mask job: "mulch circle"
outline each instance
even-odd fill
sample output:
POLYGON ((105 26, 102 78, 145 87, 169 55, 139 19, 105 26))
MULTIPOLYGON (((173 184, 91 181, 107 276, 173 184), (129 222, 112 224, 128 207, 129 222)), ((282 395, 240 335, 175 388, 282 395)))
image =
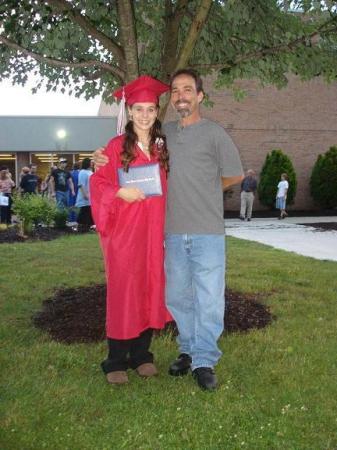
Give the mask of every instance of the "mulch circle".
POLYGON ((72 234, 76 233, 69 227, 60 229, 52 227, 38 227, 33 229, 31 234, 27 237, 23 237, 19 235, 17 227, 14 226, 0 231, 0 244, 16 243, 20 242, 43 241, 49 241, 58 238, 62 236, 72 234))
MULTIPOLYGON (((106 286, 102 284, 88 287, 60 289, 50 298, 43 301, 42 310, 33 316, 33 322, 36 327, 49 333, 53 340, 69 344, 76 343, 91 343, 105 340, 105 310, 106 286)), ((257 301, 257 296, 237 293, 226 289, 226 312, 224 321, 226 333, 239 332, 245 332, 253 329, 266 327, 275 318, 266 306, 257 301)), ((176 334, 176 324, 172 323, 167 326, 166 330, 176 334)))

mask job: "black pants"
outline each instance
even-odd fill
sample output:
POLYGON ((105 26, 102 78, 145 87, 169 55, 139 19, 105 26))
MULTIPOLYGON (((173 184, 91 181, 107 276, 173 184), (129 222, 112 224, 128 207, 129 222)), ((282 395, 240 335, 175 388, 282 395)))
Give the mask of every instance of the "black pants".
POLYGON ((11 218, 12 214, 11 210, 12 202, 11 194, 2 194, 8 197, 8 206, 0 206, 1 223, 6 223, 4 224, 10 225, 11 223, 11 218))
POLYGON ((152 338, 153 330, 151 329, 147 329, 136 338, 127 340, 107 339, 109 352, 108 357, 101 365, 104 373, 109 373, 115 371, 123 371, 129 368, 135 369, 140 365, 146 363, 153 363, 153 354, 149 350, 152 338))
POLYGON ((91 211, 91 207, 89 206, 82 206, 84 207, 80 207, 79 213, 77 218, 78 226, 79 224, 78 231, 80 231, 85 232, 90 230, 90 228, 94 223, 92 217, 91 211))

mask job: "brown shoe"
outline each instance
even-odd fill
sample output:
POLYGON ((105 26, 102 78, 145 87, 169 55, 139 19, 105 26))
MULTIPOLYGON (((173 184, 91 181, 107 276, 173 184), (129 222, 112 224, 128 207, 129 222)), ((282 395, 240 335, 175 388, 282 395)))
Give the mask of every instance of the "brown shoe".
POLYGON ((108 383, 110 384, 114 384, 119 385, 128 383, 129 380, 128 379, 127 372, 125 371, 114 371, 106 374, 106 378, 108 383))
POLYGON ((137 373, 142 377, 148 378, 154 376, 158 375, 158 371, 154 364, 152 363, 145 363, 143 364, 142 364, 136 368, 137 373))

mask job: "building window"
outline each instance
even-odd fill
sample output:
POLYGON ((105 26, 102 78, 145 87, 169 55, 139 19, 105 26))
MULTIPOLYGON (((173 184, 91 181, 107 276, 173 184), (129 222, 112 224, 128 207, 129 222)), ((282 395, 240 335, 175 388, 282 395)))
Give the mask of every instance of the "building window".
POLYGON ((58 160, 61 155, 59 155, 55 153, 50 153, 44 152, 46 153, 31 153, 30 156, 30 163, 36 165, 37 167, 37 174, 41 179, 45 179, 46 177, 50 172, 53 167, 56 167, 57 163, 58 160))

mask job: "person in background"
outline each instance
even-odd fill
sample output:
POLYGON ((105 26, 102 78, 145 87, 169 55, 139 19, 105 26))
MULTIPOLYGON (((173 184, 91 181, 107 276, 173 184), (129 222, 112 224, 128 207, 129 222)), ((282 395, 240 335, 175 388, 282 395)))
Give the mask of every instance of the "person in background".
POLYGON ((72 196, 76 195, 75 194, 74 187, 70 172, 66 170, 67 160, 64 158, 60 158, 59 160, 57 169, 52 172, 50 180, 51 184, 52 192, 52 197, 56 197, 56 203, 58 208, 61 209, 67 208, 69 203, 69 189, 72 196))
POLYGON ((282 173, 281 176, 281 180, 278 184, 277 188, 276 201, 276 208, 280 210, 280 215, 277 219, 283 219, 288 216, 287 212, 286 211, 286 205, 287 193, 289 188, 288 177, 286 173, 282 173))
POLYGON ((2 166, 0 169, 0 191, 1 195, 8 198, 8 205, 1 205, 0 207, 1 213, 0 211, 1 224, 11 225, 11 218, 12 212, 11 214, 12 198, 12 190, 15 186, 15 182, 12 179, 10 172, 6 166, 2 166))
POLYGON ((52 199, 52 193, 51 178, 52 174, 57 168, 57 166, 56 165, 52 165, 49 172, 46 176, 41 185, 41 190, 42 196, 46 196, 50 199, 52 199))
POLYGON ((20 186, 21 180, 23 177, 24 176, 30 173, 30 168, 27 166, 23 166, 25 167, 22 167, 20 172, 18 182, 18 186, 20 186))
POLYGON ((247 221, 251 221, 252 215, 253 204, 256 191, 257 187, 257 181, 255 176, 255 172, 250 168, 246 173, 245 177, 241 183, 241 199, 240 216, 240 220, 245 220, 247 217, 247 221))
POLYGON ((79 172, 78 181, 78 191, 75 206, 79 208, 78 218, 77 216, 78 230, 80 232, 84 232, 89 231, 91 226, 93 226, 93 221, 91 211, 90 200, 89 181, 92 174, 91 166, 91 162, 90 158, 84 158, 82 162, 81 169, 79 172))
POLYGON ((80 170, 80 166, 81 166, 79 162, 75 162, 77 163, 74 163, 73 168, 70 172, 71 176, 73 182, 75 195, 74 196, 70 194, 69 197, 69 205, 70 209, 69 214, 69 221, 72 225, 73 224, 78 221, 77 220, 76 212, 74 207, 75 207, 78 191, 78 181, 80 170))
POLYGON ((168 154, 165 137, 161 131, 161 124, 157 118, 159 109, 159 96, 169 90, 169 86, 149 76, 142 76, 113 93, 118 99, 125 97, 130 119, 125 127, 125 133, 114 138, 107 145, 106 152, 109 162, 94 173, 90 179, 90 197, 93 216, 100 237, 104 258, 107 282, 107 302, 106 327, 108 346, 108 358, 101 364, 109 384, 123 384, 128 382, 127 368, 133 368, 140 377, 148 378, 157 375, 158 371, 154 363, 153 355, 150 351, 153 329, 162 329, 168 321, 172 320, 165 306, 164 295, 165 280, 164 271, 164 228, 166 197, 166 181, 168 170, 168 154), (157 171, 163 194, 146 197, 143 191, 133 186, 120 187, 118 173, 136 172, 139 165, 141 171, 146 165, 148 170, 157 171))
POLYGON ((41 177, 37 174, 38 167, 37 165, 32 163, 32 164, 29 165, 30 169, 30 173, 37 176, 38 183, 37 186, 37 192, 39 193, 41 192, 42 182, 43 181, 41 177))
POLYGON ((91 158, 91 164, 90 169, 91 167, 92 172, 95 172, 95 164, 93 160, 91 158))
POLYGON ((19 184, 20 190, 21 193, 24 194, 28 193, 29 194, 37 194, 39 189, 38 189, 40 181, 41 181, 39 177, 37 175, 37 167, 35 164, 31 164, 30 166, 29 164, 29 172, 23 175, 19 184))

